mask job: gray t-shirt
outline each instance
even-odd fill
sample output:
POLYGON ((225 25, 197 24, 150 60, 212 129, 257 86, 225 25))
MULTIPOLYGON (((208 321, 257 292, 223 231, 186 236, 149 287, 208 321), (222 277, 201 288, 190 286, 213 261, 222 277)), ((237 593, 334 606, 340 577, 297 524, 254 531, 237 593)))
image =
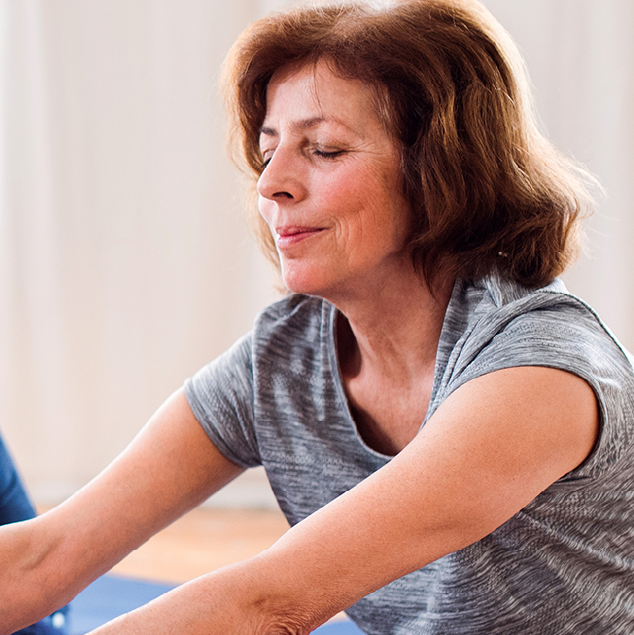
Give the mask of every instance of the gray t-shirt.
MULTIPOLYGON (((469 380, 503 368, 532 365, 563 369, 584 378, 595 391, 600 406, 601 434, 594 451, 582 465, 550 486, 515 516, 480 541, 393 582, 357 602, 346 612, 368 635, 566 635, 632 635, 634 627, 634 371, 627 355, 589 307, 568 293, 560 281, 534 292, 490 277, 479 281, 457 281, 448 307, 437 352, 433 390, 426 421, 452 392, 469 380)), ((358 483, 391 460, 367 446, 358 433, 348 407, 338 367, 334 332, 337 310, 327 302, 315 297, 291 295, 260 313, 251 332, 185 384, 190 407, 215 445, 229 460, 246 467, 263 464, 281 508, 292 526, 358 483)))

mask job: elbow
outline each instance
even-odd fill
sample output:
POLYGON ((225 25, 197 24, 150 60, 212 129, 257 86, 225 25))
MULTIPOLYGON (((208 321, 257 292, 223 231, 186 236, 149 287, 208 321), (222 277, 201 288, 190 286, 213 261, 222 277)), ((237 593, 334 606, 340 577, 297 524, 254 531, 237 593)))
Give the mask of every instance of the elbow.
POLYGON ((247 632, 259 635, 308 635, 322 622, 310 618, 310 611, 297 607, 290 606, 288 601, 279 598, 267 597, 254 604, 252 614, 254 618, 251 629, 247 632))
POLYGON ((295 579, 277 559, 272 563, 268 550, 248 560, 227 566, 186 584, 173 592, 192 606, 205 606, 205 624, 201 624, 201 633, 207 626, 209 632, 230 632, 239 635, 307 635, 341 609, 332 607, 322 593, 316 592, 314 585, 295 579))

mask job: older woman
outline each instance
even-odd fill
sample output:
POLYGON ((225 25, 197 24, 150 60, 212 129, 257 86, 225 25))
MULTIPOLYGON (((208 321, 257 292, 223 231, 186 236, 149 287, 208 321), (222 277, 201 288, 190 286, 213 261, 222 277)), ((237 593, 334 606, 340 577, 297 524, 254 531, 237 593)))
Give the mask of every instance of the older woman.
POLYGON ((344 608, 367 634, 622 634, 634 632, 634 509, 632 505, 634 374, 629 358, 591 310, 555 280, 574 252, 578 218, 590 205, 577 169, 556 153, 534 128, 521 61, 507 36, 481 5, 471 0, 417 0, 378 9, 361 6, 301 10, 261 20, 241 37, 228 61, 227 85, 238 141, 257 188, 263 245, 278 264, 290 295, 258 316, 252 332, 193 378, 160 409, 129 449, 92 483, 54 511, 1 533, 1 633, 8 633, 59 606, 149 536, 251 466, 263 464, 292 529, 270 549, 255 558, 209 574, 98 630, 102 633, 304 634, 344 608))

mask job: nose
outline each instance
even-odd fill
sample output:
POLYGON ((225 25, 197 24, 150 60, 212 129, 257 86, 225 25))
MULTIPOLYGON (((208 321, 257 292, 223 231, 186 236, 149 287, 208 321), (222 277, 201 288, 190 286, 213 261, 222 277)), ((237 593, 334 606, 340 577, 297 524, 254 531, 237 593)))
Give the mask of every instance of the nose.
POLYGON ((297 202, 305 197, 307 192, 305 183, 306 179, 302 172, 301 159, 295 156, 292 149, 280 145, 275 151, 259 178, 257 184, 257 190, 260 197, 280 203, 284 201, 292 201, 297 202))

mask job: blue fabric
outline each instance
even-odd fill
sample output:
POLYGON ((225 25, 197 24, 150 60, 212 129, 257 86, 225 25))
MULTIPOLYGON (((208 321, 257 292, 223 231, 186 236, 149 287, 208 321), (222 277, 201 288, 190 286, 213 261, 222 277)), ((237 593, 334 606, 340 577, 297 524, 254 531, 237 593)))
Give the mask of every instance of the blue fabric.
POLYGON ((324 625, 312 632, 318 635, 365 635, 353 622, 347 620, 340 622, 336 622, 324 625))
MULTIPOLYGON (((73 608, 70 624, 70 635, 83 635, 118 616, 141 606, 175 587, 169 585, 124 578, 112 575, 105 575, 98 579, 77 596, 73 602, 73 608)), ((349 621, 344 621, 324 625, 313 632, 319 635, 363 635, 362 631, 349 621)))
POLYGON ((0 438, 0 525, 16 522, 33 518, 36 514, 35 510, 23 486, 12 459, 1 437, 0 438))
POLYGON ((69 605, 56 612, 44 619, 28 627, 17 632, 13 635, 68 635, 68 621, 69 605))
POLYGON ((73 602, 73 610, 70 622, 70 635, 82 635, 96 628, 122 614, 137 608, 174 588, 170 585, 127 579, 111 575, 106 575, 99 578, 78 595, 73 602))

